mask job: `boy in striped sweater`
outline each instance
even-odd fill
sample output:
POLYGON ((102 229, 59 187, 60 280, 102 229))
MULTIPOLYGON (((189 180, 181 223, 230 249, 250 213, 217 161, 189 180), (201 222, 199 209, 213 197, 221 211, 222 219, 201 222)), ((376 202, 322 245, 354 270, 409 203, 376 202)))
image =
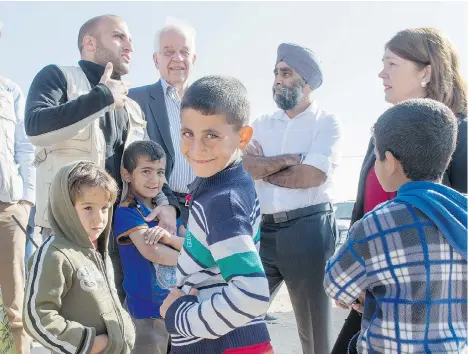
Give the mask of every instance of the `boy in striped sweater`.
POLYGON ((263 320, 269 304, 268 284, 258 252, 260 235, 260 210, 253 180, 243 168, 240 158, 240 152, 251 141, 252 129, 249 125, 249 104, 245 87, 235 78, 208 76, 197 81, 186 91, 181 104, 181 150, 197 177, 190 187, 189 218, 185 240, 177 265, 177 289, 173 289, 162 305, 160 310, 172 339, 172 350, 173 354, 188 353, 220 354, 225 353, 273 353, 267 328, 263 320))

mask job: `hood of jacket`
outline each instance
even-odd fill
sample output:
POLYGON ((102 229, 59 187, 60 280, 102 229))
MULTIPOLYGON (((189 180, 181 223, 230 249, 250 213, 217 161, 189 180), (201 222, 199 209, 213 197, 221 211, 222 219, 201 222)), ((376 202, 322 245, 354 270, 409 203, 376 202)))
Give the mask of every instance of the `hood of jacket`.
MULTIPOLYGON (((87 233, 82 225, 78 215, 70 197, 69 184, 69 175, 80 161, 76 161, 68 164, 59 169, 54 177, 50 188, 49 197, 48 217, 53 234, 57 238, 63 238, 69 241, 75 245, 82 248, 93 248, 93 245, 87 233)), ((103 232, 98 239, 98 249, 103 252, 107 252, 107 241, 109 237, 112 223, 112 209, 110 209, 108 222, 103 232)))

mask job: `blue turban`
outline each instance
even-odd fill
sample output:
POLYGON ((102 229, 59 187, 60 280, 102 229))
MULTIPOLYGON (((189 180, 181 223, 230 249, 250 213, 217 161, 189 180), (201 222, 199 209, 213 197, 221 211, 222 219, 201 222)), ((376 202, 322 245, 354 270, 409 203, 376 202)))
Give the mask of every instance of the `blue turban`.
POLYGON ((283 43, 278 46, 276 65, 280 62, 284 62, 300 75, 305 80, 312 90, 314 90, 321 86, 323 78, 319 60, 316 56, 310 49, 291 43, 283 43))

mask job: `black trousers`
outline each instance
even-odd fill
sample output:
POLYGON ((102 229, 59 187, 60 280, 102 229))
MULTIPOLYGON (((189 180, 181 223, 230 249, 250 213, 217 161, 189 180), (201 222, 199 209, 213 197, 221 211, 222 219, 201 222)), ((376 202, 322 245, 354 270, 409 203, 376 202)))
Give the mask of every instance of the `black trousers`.
POLYGON ((280 223, 268 223, 262 221, 260 254, 269 284, 270 294, 275 295, 284 281, 286 285, 291 298, 303 351, 307 354, 321 354, 330 353, 331 315, 331 301, 327 296, 323 288, 324 271, 326 262, 334 253, 337 230, 333 210, 321 212, 280 223))
MULTIPOLYGON (((339 334, 332 350, 331 354, 347 354, 348 350, 351 340, 361 329, 361 322, 362 316, 356 310, 351 310, 339 334)), ((353 343, 353 347, 356 345, 353 343)))

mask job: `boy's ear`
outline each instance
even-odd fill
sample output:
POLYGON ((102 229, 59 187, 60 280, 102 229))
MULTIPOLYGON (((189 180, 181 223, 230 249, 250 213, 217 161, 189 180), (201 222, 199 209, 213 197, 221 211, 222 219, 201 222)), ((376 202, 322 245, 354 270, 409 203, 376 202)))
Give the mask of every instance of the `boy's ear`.
POLYGON ((242 150, 246 149, 245 148, 249 143, 252 138, 253 134, 253 129, 251 126, 247 125, 243 127, 242 127, 239 132, 240 141, 239 142, 239 148, 242 150))
POLYGON ((385 165, 385 167, 387 171, 388 176, 392 176, 393 175, 400 169, 401 165, 400 163, 391 152, 387 151, 385 153, 385 158, 387 162, 385 165))
POLYGON ((122 177, 125 182, 130 183, 131 181, 131 175, 125 168, 121 167, 120 172, 122 177))

